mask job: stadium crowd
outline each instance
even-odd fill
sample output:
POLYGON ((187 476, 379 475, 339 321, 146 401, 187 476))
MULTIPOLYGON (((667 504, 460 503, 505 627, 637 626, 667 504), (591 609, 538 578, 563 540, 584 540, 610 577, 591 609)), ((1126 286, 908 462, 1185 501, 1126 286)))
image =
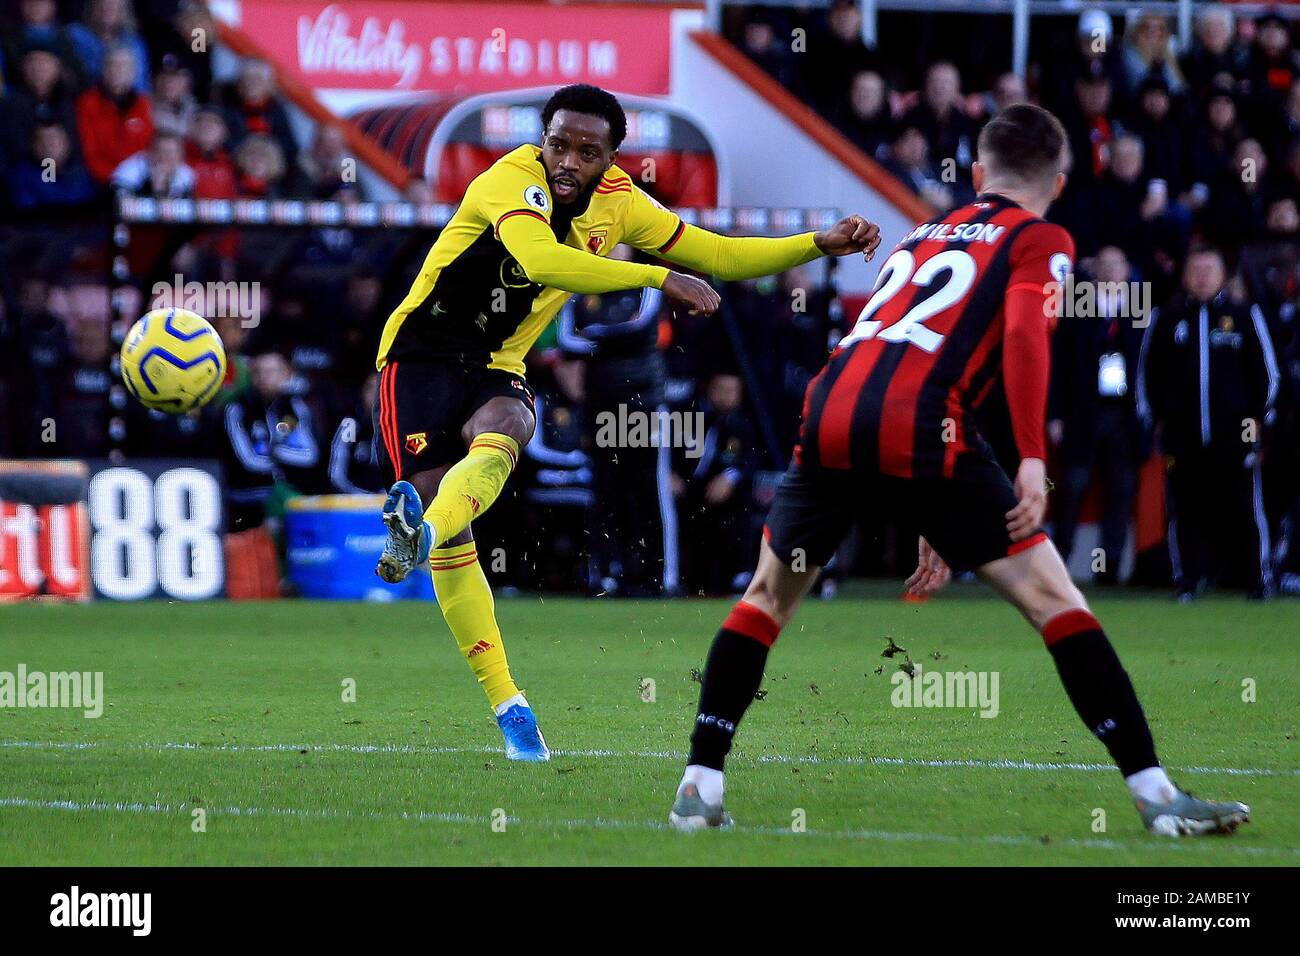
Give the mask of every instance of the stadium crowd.
MULTIPOLYGON (((1158 448, 1168 459, 1172 576, 1185 596, 1217 578, 1263 596, 1279 586, 1300 591, 1300 566, 1287 547, 1300 507, 1300 343, 1296 314, 1300 282, 1300 59, 1291 22, 1272 15, 1252 20, 1219 5, 1199 6, 1192 48, 1178 52, 1168 20, 1146 14, 1118 23, 1099 10, 1035 21, 1037 47, 1028 77, 989 71, 975 54, 917 62, 863 45, 857 4, 839 1, 826 9, 728 7, 725 31, 743 51, 938 212, 971 200, 970 166, 980 125, 1000 107, 1029 98, 1057 112, 1070 134, 1074 162, 1067 191, 1050 214, 1077 238, 1079 279, 1100 283, 1093 305, 1058 326, 1049 427, 1057 481, 1053 533, 1068 556, 1090 488, 1102 489, 1103 582, 1117 580, 1142 464, 1158 448)), ((133 227, 124 286, 110 295, 109 197, 115 192, 154 197, 363 199, 341 129, 292 116, 269 65, 223 49, 204 5, 180 0, 18 0, 0 24, 0 198, 7 222, 0 247, 0 457, 222 457, 231 531, 273 522, 287 494, 378 490, 370 417, 378 330, 421 262, 433 233, 307 228, 290 231, 133 227), (129 404, 110 376, 113 315, 133 316, 146 306, 146 290, 173 277, 257 283, 259 323, 217 318, 232 366, 220 398, 201 414, 172 419, 129 404)), ((505 583, 633 594, 730 590, 743 585, 771 487, 793 444, 803 389, 847 324, 832 285, 817 273, 801 271, 727 286, 718 320, 671 315, 655 293, 576 297, 528 365, 538 396, 538 430, 510 492, 477 526, 535 557, 512 565, 505 583), (611 449, 596 439, 602 410, 698 414, 704 427, 687 448, 611 449)), ((913 557, 901 528, 889 549, 845 547, 840 569, 901 570, 913 557)), ((427 200, 428 185, 415 180, 407 197, 427 200)), ((1168 580, 1169 567, 1138 576, 1168 580)))

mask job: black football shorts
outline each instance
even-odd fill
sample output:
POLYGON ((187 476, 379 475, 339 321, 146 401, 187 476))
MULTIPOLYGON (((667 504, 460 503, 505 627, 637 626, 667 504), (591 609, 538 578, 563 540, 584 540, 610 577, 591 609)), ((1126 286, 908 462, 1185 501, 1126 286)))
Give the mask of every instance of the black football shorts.
POLYGON ((819 468, 804 469, 793 463, 779 482, 763 533, 776 555, 787 565, 799 568, 826 565, 856 519, 867 519, 873 524, 893 522, 918 529, 954 572, 968 571, 1025 549, 1047 538, 1041 529, 1022 541, 1012 543, 1006 528, 1006 514, 1019 503, 1011 482, 996 461, 976 453, 961 456, 952 478, 907 478, 819 468))
POLYGON ((475 411, 496 396, 515 398, 534 409, 534 392, 522 376, 503 370, 432 361, 390 361, 381 372, 374 415, 376 443, 383 484, 387 485, 422 471, 461 460, 467 451, 460 431, 475 411))

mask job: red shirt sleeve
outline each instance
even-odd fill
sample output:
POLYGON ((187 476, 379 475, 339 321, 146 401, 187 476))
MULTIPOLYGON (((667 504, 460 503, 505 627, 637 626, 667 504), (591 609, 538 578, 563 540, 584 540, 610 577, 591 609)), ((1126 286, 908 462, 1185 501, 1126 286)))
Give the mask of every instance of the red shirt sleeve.
POLYGON ((1060 284, 1073 269, 1074 245, 1069 233, 1054 224, 1039 222, 1027 227, 1016 239, 1011 251, 1011 272, 1007 286, 1004 310, 1003 378, 1014 438, 1021 458, 1046 458, 1045 420, 1050 370, 1050 338, 1059 302, 1060 284))

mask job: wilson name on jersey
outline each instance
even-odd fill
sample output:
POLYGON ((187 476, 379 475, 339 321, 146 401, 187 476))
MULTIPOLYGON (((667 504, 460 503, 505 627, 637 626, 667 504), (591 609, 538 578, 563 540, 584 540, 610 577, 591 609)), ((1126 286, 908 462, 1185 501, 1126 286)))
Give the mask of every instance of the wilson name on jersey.
POLYGON ((525 144, 505 155, 472 182, 455 214, 436 240, 408 294, 386 322, 376 363, 381 370, 389 360, 438 360, 503 369, 523 376, 523 357, 569 296, 568 292, 534 283, 501 241, 500 224, 514 216, 531 216, 547 224, 558 242, 603 258, 621 240, 654 247, 669 241, 681 227, 680 219, 645 195, 620 168, 612 165, 584 203, 567 206, 554 203, 537 146, 525 144))
MULTIPOLYGON (((857 321, 809 387, 797 460, 827 468, 858 469, 903 477, 952 477, 960 457, 969 451, 988 452, 974 422, 974 414, 992 396, 1001 395, 1005 296, 1012 290, 1033 287, 1046 293, 1070 271, 1074 245, 1068 234, 1004 197, 988 194, 936 221, 917 225, 883 263, 875 286, 857 321)), ((1051 320, 1043 313, 1044 331, 1051 320)))

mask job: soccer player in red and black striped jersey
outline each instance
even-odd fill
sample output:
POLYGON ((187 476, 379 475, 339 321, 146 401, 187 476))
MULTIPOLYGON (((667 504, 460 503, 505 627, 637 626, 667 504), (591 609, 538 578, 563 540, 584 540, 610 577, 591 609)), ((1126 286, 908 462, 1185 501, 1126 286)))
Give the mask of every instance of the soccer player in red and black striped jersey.
POLYGON ((919 565, 907 582, 908 593, 923 597, 943 587, 953 571, 975 571, 1016 607, 1042 636, 1070 699, 1086 726, 1103 742, 1124 776, 1148 830, 1172 836, 1231 831, 1249 818, 1245 804, 1202 801, 1176 788, 1157 759, 1152 736, 1129 677, 1040 524, 1046 510, 1045 426, 1053 295, 1071 270, 1074 247, 1069 234, 1042 218, 1063 187, 1069 149, 1059 120, 1041 108, 1017 104, 1000 113, 981 132, 973 176, 978 195, 973 203, 913 229, 885 260, 864 311, 807 389, 799 442, 770 510, 754 580, 718 632, 708 657, 688 762, 669 820, 684 830, 731 823, 723 807, 723 765, 737 726, 759 687, 769 650, 857 514, 885 514, 920 528, 919 565), (978 412, 991 402, 1006 403, 1020 460, 1014 481, 1002 469, 975 424, 978 412))

